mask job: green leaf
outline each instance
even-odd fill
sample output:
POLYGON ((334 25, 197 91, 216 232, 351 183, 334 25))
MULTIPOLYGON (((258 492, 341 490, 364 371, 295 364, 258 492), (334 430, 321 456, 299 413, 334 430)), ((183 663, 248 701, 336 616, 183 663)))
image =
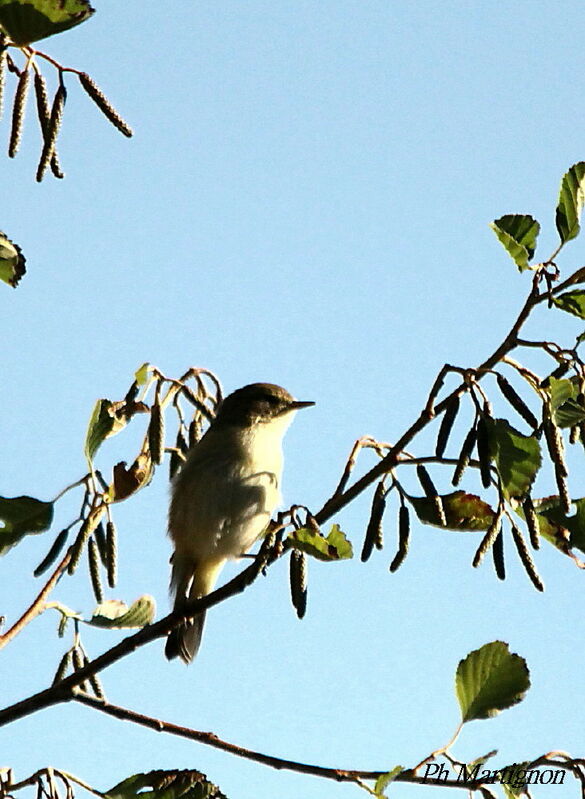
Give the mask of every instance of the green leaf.
POLYGON ((495 515, 494 510, 478 496, 460 490, 441 497, 447 523, 446 527, 442 525, 438 516, 436 506, 432 499, 425 497, 408 497, 418 517, 423 523, 457 531, 466 531, 487 530, 495 515))
POLYGON ((509 498, 524 497, 529 490, 534 480, 542 462, 540 445, 535 436, 526 436, 517 431, 504 419, 486 419, 489 441, 490 453, 500 477, 504 494, 509 498))
POLYGON ((561 428, 567 428, 572 427, 585 419, 585 409, 575 400, 571 399, 564 403, 554 414, 554 420, 556 425, 561 428))
POLYGON ((462 715, 462 722, 493 717, 501 711, 521 701, 530 686, 529 672, 525 660, 516 654, 510 653, 507 643, 495 641, 483 646, 479 649, 471 652, 458 666, 456 676, 456 692, 462 715))
POLYGON ((557 379, 553 377, 549 377, 547 383, 547 391, 550 397, 550 408, 554 411, 564 404, 567 400, 576 396, 577 392, 576 388, 571 380, 567 379, 557 379))
POLYGON ((547 380, 546 388, 550 398, 549 403, 551 409, 553 413, 553 418, 556 425, 562 428, 571 427, 576 424, 585 419, 585 410, 576 399, 578 397, 580 389, 576 380, 572 379, 556 379, 550 376, 547 380))
POLYGON ((19 246, 13 242, 0 230, 0 279, 12 287, 16 287, 26 271, 25 265, 26 260, 19 246))
POLYGON ((521 763, 515 763, 498 770, 498 780, 503 788, 506 799, 515 799, 523 794, 526 795, 526 785, 527 767, 530 761, 526 761, 521 763))
POLYGON ((53 515, 53 502, 44 502, 28 496, 20 496, 13 498, 0 497, 0 524, 0 555, 5 554, 11 547, 15 545, 27 534, 37 534, 45 531, 51 526, 53 515))
POLYGON ((572 503, 576 508, 576 513, 571 516, 565 515, 561 509, 558 496, 552 496, 535 503, 539 521, 543 518, 550 524, 552 529, 546 529, 543 533, 543 525, 540 529, 544 536, 564 552, 562 544, 568 534, 568 546, 577 548, 585 554, 585 498, 573 499, 572 503), (560 536, 560 541, 557 540, 560 536))
POLYGON ((146 384, 151 374, 153 369, 152 365, 146 362, 135 372, 135 380, 137 385, 140 386, 146 384))
POLYGON ((132 628, 141 628, 153 621, 156 610, 155 599, 149 595, 142 595, 128 608, 124 602, 117 600, 107 600, 96 607, 91 619, 88 623, 94 626, 111 629, 132 628))
POLYGON ((228 799, 217 786, 208 781, 203 773, 192 770, 184 770, 182 771, 154 771, 147 773, 139 773, 124 780, 106 792, 104 796, 108 799, 153 799, 207 799, 228 799))
POLYGON ((384 774, 380 775, 377 779, 374 786, 374 792, 377 797, 383 797, 385 796, 384 792, 388 785, 396 779, 396 777, 405 769, 399 765, 384 774))
POLYGON ((334 524, 326 538, 320 533, 308 528, 301 528, 291 533, 287 540, 296 548, 320 560, 327 561, 333 561, 352 558, 353 554, 352 546, 338 525, 334 524))
POLYGON ((106 438, 114 435, 124 428, 126 422, 124 418, 116 415, 115 406, 110 400, 104 399, 96 400, 90 419, 86 435, 84 451, 87 459, 90 463, 98 449, 106 438))
POLYGON ((536 246, 536 241, 540 228, 539 222, 529 215, 512 214, 503 216, 490 224, 491 228, 508 253, 521 271, 530 268, 529 261, 533 258, 536 246))
POLYGON ((25 45, 67 30, 85 21, 93 14, 94 10, 86 0, 0 0, 0 25, 8 34, 13 42, 18 45, 25 45))
POLYGON ((582 319, 585 319, 585 290, 576 289, 571 291, 565 292, 559 296, 553 297, 553 304, 557 307, 582 319))
POLYGON ((585 162, 579 162, 571 167, 563 177, 561 184, 558 205, 556 211, 556 224, 562 244, 571 240, 579 234, 580 228, 579 221, 585 198, 585 162))

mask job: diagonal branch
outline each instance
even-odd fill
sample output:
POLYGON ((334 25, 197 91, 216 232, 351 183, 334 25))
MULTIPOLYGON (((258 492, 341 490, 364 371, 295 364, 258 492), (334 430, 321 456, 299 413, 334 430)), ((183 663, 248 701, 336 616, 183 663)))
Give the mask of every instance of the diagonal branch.
POLYGON ((20 618, 2 635, 0 635, 0 650, 38 615, 43 612, 46 600, 48 596, 56 585, 69 563, 71 558, 69 550, 56 568, 50 578, 32 603, 20 618))
MULTIPOLYGON (((76 692, 72 698, 80 703, 119 719, 132 722, 150 729, 195 741, 246 759, 280 770, 285 770, 333 780, 339 782, 356 782, 360 780, 375 780, 387 773, 387 769, 377 771, 334 768, 304 763, 261 753, 223 740, 213 733, 195 730, 142 714, 81 692, 76 692)), ((396 776, 395 781, 439 787, 457 787, 469 790, 480 785, 480 780, 474 781, 470 780, 466 783, 455 779, 446 781, 418 775, 408 769, 396 776)))
MULTIPOLYGON (((467 389, 467 384, 463 382, 438 404, 433 413, 429 408, 428 402, 417 419, 398 441, 377 464, 342 493, 334 494, 314 516, 317 523, 322 524, 347 505, 380 477, 388 472, 395 466, 402 451, 423 428, 437 415, 443 412, 450 403, 467 389)), ((546 292, 538 293, 539 273, 535 273, 531 290, 513 325, 503 341, 491 355, 475 370, 479 381, 487 371, 491 370, 500 360, 517 346, 518 334, 535 306, 549 297, 546 292)), ((433 391, 443 375, 445 368, 443 368, 433 386, 433 391)))
POLYGON ((0 711, 0 727, 42 709, 73 699, 74 689, 90 677, 106 668, 142 646, 166 635, 180 622, 224 601, 228 598, 244 591, 255 580, 266 565, 273 539, 269 535, 264 541, 254 562, 227 583, 208 595, 187 603, 182 610, 172 612, 154 624, 144 627, 136 633, 127 637, 101 655, 56 684, 0 711))

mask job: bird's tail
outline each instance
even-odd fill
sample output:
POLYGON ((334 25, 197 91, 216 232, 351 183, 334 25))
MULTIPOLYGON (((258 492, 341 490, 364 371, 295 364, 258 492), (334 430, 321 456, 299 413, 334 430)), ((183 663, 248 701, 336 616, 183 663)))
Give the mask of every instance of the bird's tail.
MULTIPOLYGON (((187 601, 205 596, 212 591, 220 571, 224 564, 225 560, 199 563, 184 558, 175 553, 172 558, 171 591, 175 594, 174 609, 179 610, 183 608, 187 601)), ((206 610, 183 622, 169 633, 165 648, 165 656, 170 660, 179 657, 188 665, 195 657, 200 647, 206 615, 206 610)))

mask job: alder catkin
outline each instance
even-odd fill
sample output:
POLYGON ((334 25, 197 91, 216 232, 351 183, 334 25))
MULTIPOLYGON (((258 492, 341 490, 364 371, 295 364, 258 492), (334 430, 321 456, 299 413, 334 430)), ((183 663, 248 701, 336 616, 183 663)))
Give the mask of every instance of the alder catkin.
POLYGON ((305 553, 293 548, 291 553, 290 562, 290 586, 292 603, 299 619, 303 618, 306 612, 307 594, 307 565, 305 553))
POLYGON ((567 515, 571 514, 572 505, 566 479, 568 475, 568 470, 565 458, 564 444, 561 431, 553 421, 550 415, 546 415, 544 421, 544 428, 545 438, 550 456, 554 466, 555 477, 559 493, 560 505, 563 512, 567 515))
POLYGON ((505 569, 504 552, 503 531, 501 528, 495 539, 491 549, 492 553, 493 561, 496 574, 500 580, 505 580, 505 569))
POLYGON ((489 488, 491 484, 491 460, 490 456, 488 428, 484 417, 480 416, 477 426, 477 446, 482 484, 484 488, 489 488))
POLYGON ((441 526, 446 526, 447 523, 442 500, 438 493, 430 475, 426 469, 422 464, 418 464, 416 468, 419 481, 427 498, 433 502, 437 515, 438 520, 441 526))
POLYGON ((107 547, 106 534, 104 525, 102 521, 100 522, 94 531, 94 536, 98 549, 101 562, 104 568, 107 569, 108 560, 107 547))
POLYGON ((65 86, 61 83, 57 89, 53 103, 49 119, 44 136, 44 142, 37 170, 36 177, 37 182, 41 182, 47 167, 49 164, 54 153, 57 138, 62 120, 67 94, 65 86))
POLYGON ((41 562, 34 570, 33 575, 37 577, 44 573, 55 561, 65 545, 69 531, 68 529, 64 529, 58 534, 44 559, 41 562))
POLYGON ((361 554, 361 561, 366 562, 371 555, 374 545, 378 549, 382 549, 382 541, 383 535, 382 520, 386 505, 384 482, 380 481, 377 486, 373 496, 370 514, 361 554))
POLYGON ((538 591, 544 591, 544 585, 536 570, 536 568, 521 531, 513 524, 511 526, 513 539, 521 561, 532 583, 538 591))
POLYGON ((399 509, 399 522, 398 526, 399 536, 398 550, 390 565, 389 570, 394 573, 400 567, 407 555, 409 546, 410 528, 410 516, 408 507, 402 504, 399 509))
POLYGON ((72 657, 71 650, 68 650, 63 656, 60 661, 58 666, 53 680, 52 685, 56 685, 58 683, 64 678, 71 663, 72 657))
POLYGON ((540 547, 540 538, 539 523, 531 496, 527 496, 522 505, 523 510, 527 526, 529 532, 531 545, 537 551, 540 547))
POLYGON ((14 99, 12 115, 12 124, 8 151, 9 157, 13 158, 17 154, 20 144, 29 84, 29 71, 26 66, 20 74, 14 99))
POLYGON ((90 76, 83 71, 78 74, 79 81, 86 92, 106 117, 120 132, 129 137, 133 136, 133 131, 122 118, 90 76))
POLYGON ((437 437, 435 452, 436 457, 442 458, 444 454, 452 428, 460 406, 460 399, 457 395, 448 405, 443 416, 437 437))
POLYGON ((479 546, 474 556, 472 563, 473 567, 476 568, 480 565, 487 551, 493 546, 494 542, 500 531, 502 517, 504 508, 500 505, 479 546))
POLYGON ((535 416, 522 398, 504 376, 499 373, 496 373, 497 382, 501 392, 510 404, 532 429, 538 428, 538 422, 535 416))
POLYGON ((81 554, 89 536, 93 532, 94 524, 91 516, 88 516, 83 522, 77 537, 71 547, 71 557, 68 566, 68 572, 71 576, 76 570, 80 560, 81 554))
POLYGON ((468 465, 472 453, 476 443, 476 439, 477 435, 475 427, 472 427, 468 433, 464 441, 459 455, 457 464, 452 479, 452 485, 456 487, 460 482, 464 472, 468 465))
POLYGON ((148 428, 148 439, 151 456, 153 463, 158 464, 162 463, 164 455, 164 415, 160 404, 157 400, 151 407, 151 417, 148 428))
POLYGON ((107 560, 107 572, 108 584, 110 588, 114 588, 116 586, 117 576, 117 532, 114 522, 110 520, 106 526, 107 560))
MULTIPOLYGON (((72 660, 75 673, 83 668, 84 668, 86 661, 83 653, 79 646, 75 646, 72 651, 72 660)), ((87 681, 84 681, 79 684, 79 688, 84 691, 88 693, 88 685, 87 681)))
POLYGON ((99 569, 99 557, 98 546, 94 538, 95 537, 90 537, 88 544, 88 562, 92 587, 96 601, 100 604, 103 600, 103 593, 99 569))
MULTIPOLYGON (((44 143, 47 137, 47 132, 49 127, 51 110, 49 104, 46 82, 41 72, 34 71, 34 84, 36 100, 37 113, 44 143)), ((63 179, 64 175, 60 168, 57 152, 54 144, 52 154, 50 160, 51 169, 55 177, 63 179)))

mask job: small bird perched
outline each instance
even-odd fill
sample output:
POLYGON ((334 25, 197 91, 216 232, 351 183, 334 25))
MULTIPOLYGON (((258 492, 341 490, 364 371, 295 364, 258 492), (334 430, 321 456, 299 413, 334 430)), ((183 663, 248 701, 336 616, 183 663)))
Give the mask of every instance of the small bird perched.
MULTIPOLYGON (((263 532, 280 500, 280 483, 283 465, 282 440, 296 410, 315 404, 296 400, 285 389, 273 384, 255 383, 236 390, 221 403, 216 417, 201 440, 191 450, 184 465, 173 481, 169 518, 169 531, 175 550, 172 556, 171 593, 174 597, 174 609, 181 609, 188 600, 202 597, 210 593, 226 561, 240 556, 248 550, 263 532)), ((164 652, 169 660, 179 656, 185 663, 191 662, 199 650, 205 618, 205 611, 170 631, 164 652)))

